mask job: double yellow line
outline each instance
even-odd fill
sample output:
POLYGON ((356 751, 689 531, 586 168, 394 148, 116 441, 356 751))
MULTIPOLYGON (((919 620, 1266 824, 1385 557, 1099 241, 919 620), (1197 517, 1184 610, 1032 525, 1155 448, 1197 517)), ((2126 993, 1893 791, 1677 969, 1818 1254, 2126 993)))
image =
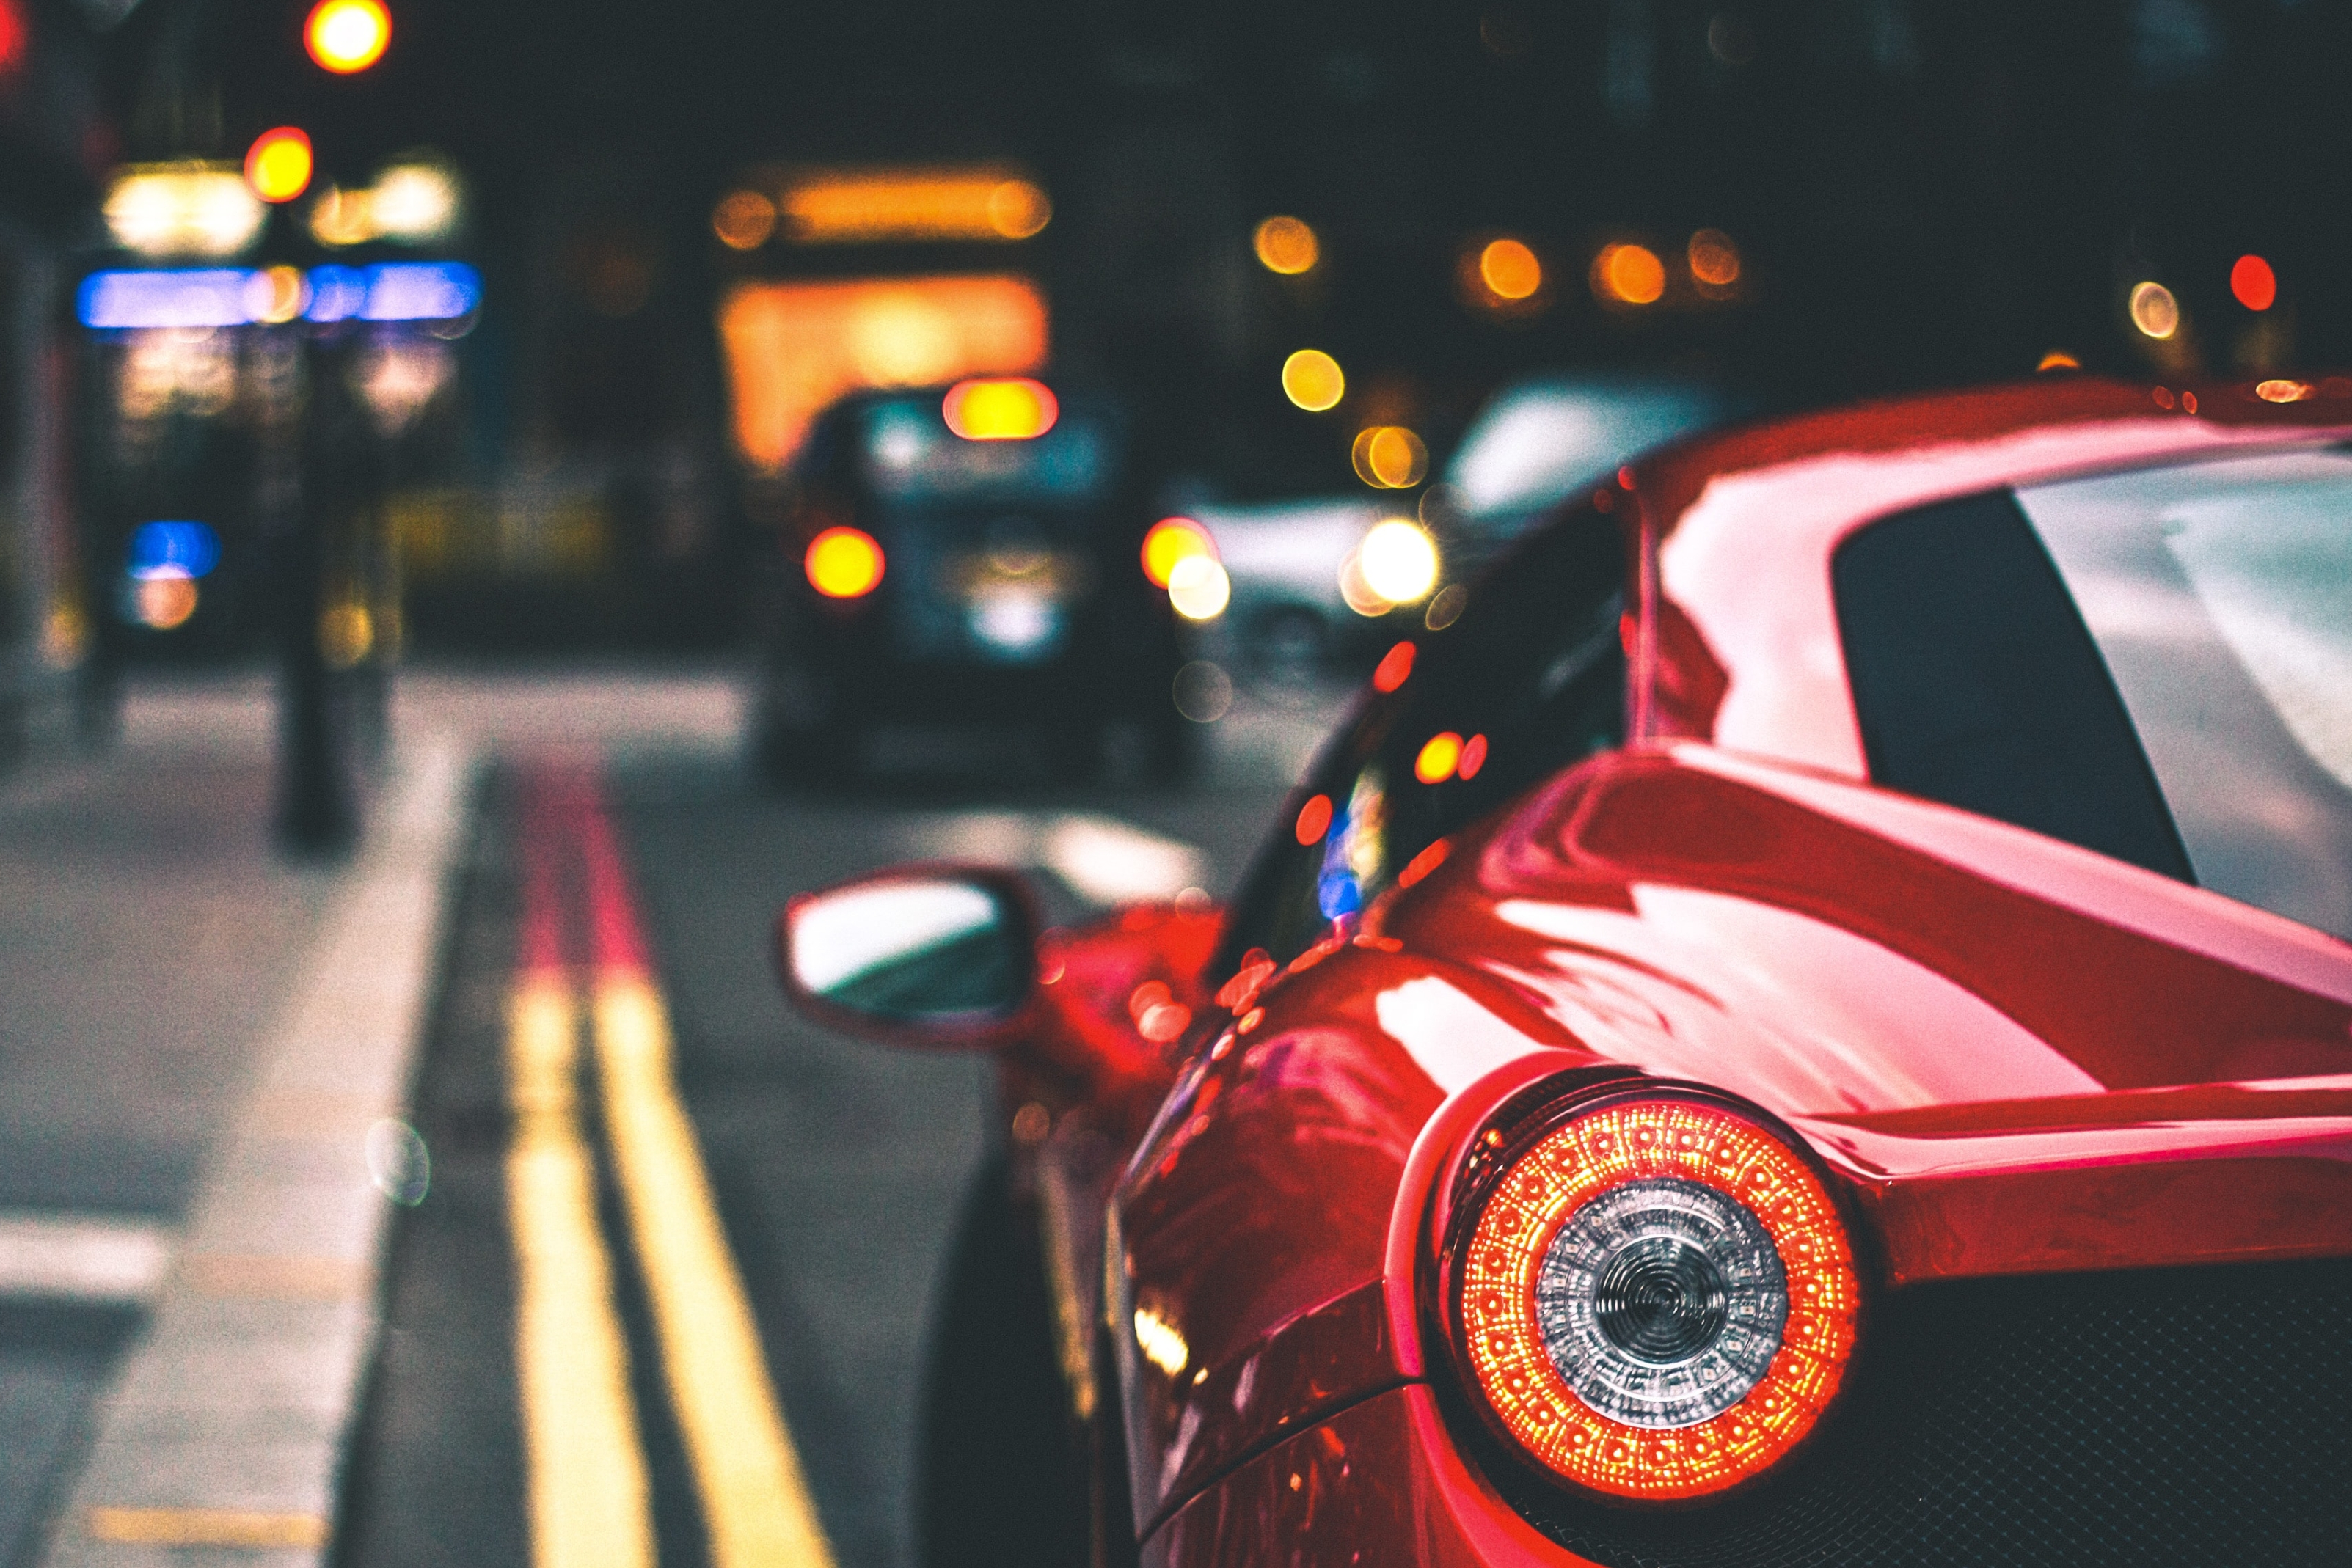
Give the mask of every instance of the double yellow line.
POLYGON ((747 1295, 718 1215, 698 1138, 676 1089, 668 1015, 658 988, 636 967, 601 964, 583 988, 564 967, 526 967, 510 998, 507 1073, 514 1128, 506 1166, 518 1274, 517 1348, 534 1568, 655 1568, 656 1556, 648 1478, 630 1383, 628 1349, 614 1303, 614 1269, 597 1217, 594 1166, 580 1095, 583 1009, 593 1044, 598 1097, 634 1253, 644 1276, 667 1387, 693 1471, 715 1568, 833 1568, 834 1562, 768 1372, 747 1295))

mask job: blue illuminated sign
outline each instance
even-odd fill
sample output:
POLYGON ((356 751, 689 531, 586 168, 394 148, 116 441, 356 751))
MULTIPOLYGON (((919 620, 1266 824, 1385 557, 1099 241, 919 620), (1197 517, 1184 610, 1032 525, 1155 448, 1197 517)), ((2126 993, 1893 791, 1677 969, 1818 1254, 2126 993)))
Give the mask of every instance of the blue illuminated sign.
MULTIPOLYGON (((108 270, 87 277, 77 294, 77 314, 83 326, 100 329, 239 326, 265 320, 276 294, 262 275, 247 268, 108 270)), ((373 322, 446 320, 465 317, 479 308, 483 291, 479 273, 469 265, 452 261, 384 262, 362 267, 323 266, 310 269, 308 320, 323 323, 354 319, 373 322)))

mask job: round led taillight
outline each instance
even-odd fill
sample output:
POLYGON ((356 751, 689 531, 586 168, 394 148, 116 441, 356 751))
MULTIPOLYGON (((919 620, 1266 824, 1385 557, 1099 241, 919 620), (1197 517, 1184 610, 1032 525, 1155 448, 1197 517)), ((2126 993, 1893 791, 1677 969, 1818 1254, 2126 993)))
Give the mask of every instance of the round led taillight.
POLYGON ((1456 1232, 1452 1294, 1457 1348, 1475 1391, 1503 1431, 1532 1459, 1561 1479, 1610 1498, 1666 1501, 1721 1492, 1761 1474, 1801 1441, 1836 1396, 1853 1347, 1861 1291, 1852 1248, 1828 1191, 1808 1164, 1760 1123, 1705 1099, 1649 1095, 1575 1108, 1476 1183, 1456 1232))

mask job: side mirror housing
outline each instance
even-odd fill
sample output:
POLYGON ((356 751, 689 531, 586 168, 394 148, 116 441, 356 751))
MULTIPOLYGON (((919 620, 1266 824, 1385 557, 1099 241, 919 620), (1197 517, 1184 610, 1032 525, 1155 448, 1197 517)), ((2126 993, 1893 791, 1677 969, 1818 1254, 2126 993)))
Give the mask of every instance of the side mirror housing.
POLYGON ((826 1025, 892 1044, 933 1049, 991 1047, 1013 1034, 1028 1011, 1035 990, 1038 925, 1033 898, 1018 875, 992 868, 938 864, 908 866, 865 876, 793 899, 777 917, 778 969, 788 996, 803 1013, 826 1025))

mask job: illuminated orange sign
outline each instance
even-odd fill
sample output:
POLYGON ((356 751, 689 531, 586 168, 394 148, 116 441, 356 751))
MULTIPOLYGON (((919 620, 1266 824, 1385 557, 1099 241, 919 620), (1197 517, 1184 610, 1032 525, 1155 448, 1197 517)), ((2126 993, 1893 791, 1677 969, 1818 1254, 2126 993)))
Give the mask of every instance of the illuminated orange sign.
POLYGON ((776 204, 783 236, 793 243, 812 245, 919 241, 1017 241, 1042 232, 1051 219, 1052 206, 1042 188, 1008 169, 985 168, 974 170, 870 170, 809 174, 787 181, 776 204))
POLYGON ((1047 355, 1047 308, 1035 284, 1007 274, 819 282, 746 282, 734 287, 720 303, 719 324, 728 368, 736 443, 746 459, 760 469, 779 470, 792 459, 815 414, 843 394, 864 387, 934 385, 973 375, 1014 374, 1042 369, 1047 355))

